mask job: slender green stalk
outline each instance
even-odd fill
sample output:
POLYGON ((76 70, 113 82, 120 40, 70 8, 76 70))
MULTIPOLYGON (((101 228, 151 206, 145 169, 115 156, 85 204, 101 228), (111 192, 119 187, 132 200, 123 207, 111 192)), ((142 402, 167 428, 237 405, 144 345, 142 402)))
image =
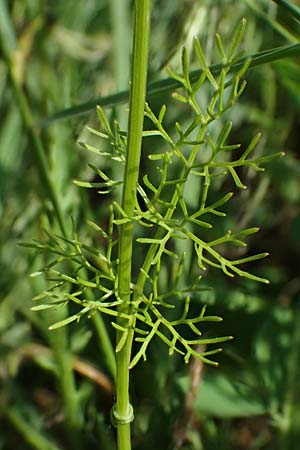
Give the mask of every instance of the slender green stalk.
MULTIPOLYGON (((96 313, 92 317, 93 324, 97 333, 98 341, 99 348, 101 349, 104 360, 107 368, 113 380, 117 379, 116 378, 116 361, 112 344, 111 340, 107 331, 106 326, 102 317, 100 313, 96 313)), ((93 299, 91 291, 87 291, 87 295, 89 299, 93 299)))
MULTIPOLYGON (((128 217, 133 217, 136 200, 137 185, 140 161, 146 90, 149 33, 150 29, 150 0, 136 0, 135 8, 133 50, 130 101, 130 110, 128 132, 128 152, 126 160, 122 204, 123 209, 128 217)), ((130 437, 130 423, 124 423, 130 414, 129 391, 129 366, 132 340, 128 338, 121 351, 117 353, 117 381, 116 388, 117 400, 114 418, 116 422, 118 431, 118 450, 130 450, 131 446, 130 437)), ((131 268, 133 237, 133 222, 122 224, 120 231, 119 246, 118 295, 124 301, 119 308, 119 312, 130 312, 131 268)), ((117 342, 121 337, 121 333, 117 334, 117 342)), ((123 324, 123 320, 119 318, 119 324, 123 324)))
POLYGON ((77 432, 82 428, 83 422, 82 412, 80 407, 78 394, 75 386, 75 382, 72 367, 72 355, 69 349, 67 332, 62 328, 49 335, 51 346, 53 349, 59 372, 59 381, 63 398, 65 419, 70 441, 75 448, 82 448, 80 445, 80 436, 77 432))

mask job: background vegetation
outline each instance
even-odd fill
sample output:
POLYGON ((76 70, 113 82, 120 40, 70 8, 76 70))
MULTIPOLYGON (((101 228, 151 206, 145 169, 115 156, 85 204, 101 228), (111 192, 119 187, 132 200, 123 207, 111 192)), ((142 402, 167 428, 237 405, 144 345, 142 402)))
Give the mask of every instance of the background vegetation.
MULTIPOLYGON (((49 184, 55 185, 60 208, 68 230, 72 230, 71 215, 84 241, 93 245, 102 245, 86 226, 86 220, 101 221, 107 205, 93 192, 82 192, 70 180, 91 178, 87 163, 92 159, 75 143, 86 139, 85 123, 97 127, 97 119, 93 106, 97 99, 128 88, 132 6, 130 1, 104 0, 50 2, 39 0, 0 0, 0 30, 2 49, 0 64, 0 241, 1 245, 0 312, 0 449, 69 449, 73 422, 61 406, 67 402, 62 379, 70 367, 74 368, 85 426, 81 438, 81 447, 114 449, 114 431, 110 425, 110 411, 113 401, 113 384, 109 361, 105 360, 92 320, 85 319, 60 331, 47 331, 54 318, 48 314, 31 311, 32 298, 43 289, 43 282, 28 276, 43 264, 41 256, 18 246, 18 242, 42 238, 45 225, 57 232, 57 225, 53 219, 53 200, 49 194, 49 184), (55 113, 91 100, 91 105, 62 114, 65 119, 44 121, 55 113), (38 148, 46 150, 46 160, 39 153, 38 148)), ((300 71, 299 56, 255 67, 247 73, 248 86, 232 115, 234 143, 247 144, 255 133, 262 130, 263 136, 258 151, 266 154, 284 150, 286 157, 270 164, 265 175, 248 172, 248 189, 235 195, 231 208, 223 225, 224 229, 257 226, 263 229, 249 241, 248 253, 269 252, 271 256, 253 266, 254 272, 270 279, 271 283, 268 287, 248 280, 231 280, 212 270, 206 275, 205 282, 215 288, 198 297, 199 306, 208 303, 209 313, 223 316, 224 321, 217 331, 219 335, 234 334, 235 340, 225 345, 218 370, 194 361, 188 366, 175 356, 168 358, 164 346, 152 346, 146 363, 141 363, 132 373, 132 394, 136 415, 133 444, 137 448, 225 450, 262 449, 297 450, 300 436, 300 342, 299 276, 300 182, 299 147, 300 71)), ((262 0, 236 1, 158 0, 153 2, 153 11, 149 81, 153 82, 166 76, 164 65, 179 67, 181 45, 190 48, 192 36, 199 35, 209 61, 217 61, 212 43, 217 30, 226 42, 242 17, 248 18, 244 47, 247 54, 298 42, 300 37, 299 12, 296 2, 262 0)), ((184 108, 176 107, 170 92, 162 92, 151 98, 152 108, 166 102, 172 114, 171 120, 184 119, 184 108)), ((125 127, 127 114, 125 105, 115 105, 113 97, 110 107, 111 114, 125 127)), ((221 185, 217 189, 228 192, 227 186, 221 185)), ((191 202, 195 192, 191 186, 191 202)))

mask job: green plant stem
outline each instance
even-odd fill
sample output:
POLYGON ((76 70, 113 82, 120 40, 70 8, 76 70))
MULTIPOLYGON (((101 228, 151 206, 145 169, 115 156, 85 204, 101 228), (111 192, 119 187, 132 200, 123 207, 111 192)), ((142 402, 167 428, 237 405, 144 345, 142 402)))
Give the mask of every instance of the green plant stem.
MULTIPOLYGON (((98 341, 99 348, 101 349, 104 360, 107 368, 114 382, 116 378, 116 361, 112 344, 111 340, 107 331, 106 326, 102 317, 100 313, 98 313, 92 316, 93 324, 97 333, 98 341)), ((94 300, 92 296, 90 291, 87 291, 88 298, 94 300)))
POLYGON ((80 443, 80 437, 79 432, 83 424, 83 419, 80 407, 78 395, 75 385, 74 375, 72 368, 72 355, 69 349, 67 332, 62 328, 49 334, 52 349, 53 349, 59 373, 59 381, 63 399, 65 419, 70 441, 74 448, 81 448, 80 443))
MULTIPOLYGON (((132 70, 131 79, 130 105, 128 134, 128 151, 126 160, 122 201, 122 206, 127 216, 132 218, 136 202, 136 195, 140 161, 146 90, 148 51, 148 44, 150 28, 150 13, 151 5, 150 0, 136 0, 135 5, 132 70)), ((133 222, 123 224, 120 228, 119 248, 118 285, 118 296, 124 301, 117 311, 130 313, 131 268, 133 237, 133 222)), ((116 417, 125 418, 130 414, 129 392, 129 367, 132 339, 128 338, 121 350, 117 354, 116 358, 117 362, 116 405, 116 417)), ((130 450, 131 446, 130 437, 130 423, 122 424, 117 421, 118 439, 118 450, 130 450)), ((121 337, 123 333, 117 332, 117 343, 121 337)), ((124 326, 123 319, 119 317, 118 323, 124 326)))

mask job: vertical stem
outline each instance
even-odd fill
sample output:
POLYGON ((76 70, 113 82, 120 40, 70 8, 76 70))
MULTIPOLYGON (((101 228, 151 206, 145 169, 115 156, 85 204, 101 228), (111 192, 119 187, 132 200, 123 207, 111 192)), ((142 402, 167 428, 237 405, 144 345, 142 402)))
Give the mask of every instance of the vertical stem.
POLYGON ((65 330, 62 328, 49 335, 52 349, 53 349, 59 373, 59 379, 60 389, 63 401, 66 424, 70 442, 75 449, 82 449, 80 432, 83 424, 83 419, 82 412, 80 407, 78 393, 76 389, 73 371, 72 368, 72 354, 69 348, 68 336, 65 330))
MULTIPOLYGON (((133 217, 136 201, 136 196, 139 171, 141 149, 146 89, 149 33, 150 29, 150 0, 136 0, 135 2, 133 46, 129 118, 128 135, 128 150, 125 168, 122 207, 128 217, 133 217)), ((131 351, 131 339, 128 338, 123 347, 116 355, 117 360, 116 407, 114 417, 117 425, 118 435, 118 450, 131 450, 130 431, 130 423, 124 423, 130 414, 129 391, 129 366, 131 351)), ((118 281, 118 295, 123 301, 119 308, 120 313, 130 313, 130 293, 133 237, 133 222, 129 222, 120 226, 118 281)), ((118 324, 127 326, 119 316, 118 324)), ((117 332, 117 341, 119 341, 123 333, 117 332)))

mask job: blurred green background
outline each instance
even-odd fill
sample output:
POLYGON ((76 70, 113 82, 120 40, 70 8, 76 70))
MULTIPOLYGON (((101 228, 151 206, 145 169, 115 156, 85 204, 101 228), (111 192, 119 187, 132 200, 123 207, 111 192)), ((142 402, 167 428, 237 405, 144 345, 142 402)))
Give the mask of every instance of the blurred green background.
MULTIPOLYGON (((72 179, 87 179, 90 175, 87 164, 92 160, 76 143, 88 139, 85 125, 97 126, 95 110, 44 123, 46 118, 59 111, 124 90, 128 88, 133 4, 127 0, 99 0, 54 2, 42 0, 0 0, 0 34, 1 38, 0 71, 0 293, 0 450, 21 449, 71 449, 62 403, 60 379, 63 366, 58 360, 58 348, 65 349, 66 361, 73 368, 85 424, 79 448, 113 449, 115 436, 110 424, 109 412, 113 402, 112 379, 91 322, 87 319, 62 331, 46 331, 52 319, 47 314, 30 311, 33 297, 43 289, 43 282, 28 277, 42 265, 41 256, 18 246, 19 242, 42 238, 44 226, 57 231, 49 185, 53 183, 68 230, 72 229, 71 215, 86 242, 99 245, 85 225, 87 217, 100 222, 108 206, 96 195, 84 192, 72 185, 72 179)), ((299 157, 300 135, 300 51, 297 57, 283 59, 251 69, 246 76, 248 87, 230 117, 234 124, 232 140, 245 146, 256 132, 261 131, 263 136, 257 152, 268 154, 284 150, 285 157, 267 166, 266 174, 243 173, 249 188, 236 194, 221 230, 257 226, 262 230, 249 241, 249 253, 268 251, 270 256, 253 267, 254 272, 269 278, 272 284, 266 286, 245 280, 225 279, 222 273, 210 270, 204 282, 214 288, 200 297, 198 302, 208 304, 208 311, 222 316, 224 321, 216 333, 235 335, 235 340, 225 345, 218 370, 194 361, 188 367, 177 357, 167 358, 167 348, 153 345, 146 363, 142 363, 132 372, 132 396, 136 417, 133 427, 133 446, 138 449, 253 450, 298 450, 300 435, 300 244, 300 170, 299 157)), ((180 49, 184 44, 189 50, 194 35, 199 36, 209 62, 219 62, 213 43, 217 30, 226 43, 242 17, 248 18, 244 47, 246 55, 300 41, 300 2, 261 0, 166 0, 162 2, 155 0, 152 7, 152 33, 150 45, 149 82, 167 77, 164 67, 167 63, 179 71, 180 49)), ((153 96, 152 107, 168 103, 170 123, 184 119, 184 110, 175 104, 169 91, 153 96)), ((107 108, 112 120, 117 117, 123 130, 126 126, 127 112, 125 104, 107 108)), ((227 186, 221 184, 214 188, 228 193, 227 186)), ((143 170, 147 170, 147 161, 143 162, 143 170)))

